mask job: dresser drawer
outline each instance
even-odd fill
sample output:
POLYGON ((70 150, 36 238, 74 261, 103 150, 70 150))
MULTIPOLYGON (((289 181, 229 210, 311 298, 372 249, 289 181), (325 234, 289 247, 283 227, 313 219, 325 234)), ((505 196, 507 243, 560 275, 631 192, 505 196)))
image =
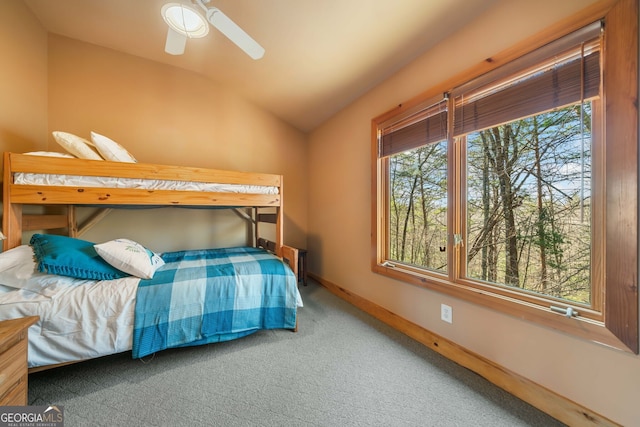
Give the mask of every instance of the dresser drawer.
POLYGON ((27 378, 27 364, 26 355, 28 343, 26 339, 23 339, 0 355, 0 405, 7 405, 8 401, 15 393, 16 389, 23 389, 21 396, 24 396, 24 390, 26 390, 27 378))
POLYGON ((25 405, 28 398, 27 379, 27 374, 24 374, 20 379, 9 388, 5 394, 0 397, 0 406, 21 406, 25 405))
POLYGON ((38 316, 25 317, 7 320, 0 322, 0 406, 18 406, 27 405, 28 395, 28 363, 27 359, 28 343, 28 329, 39 320, 38 316))
MULTIPOLYGON (((27 331, 20 331, 20 332, 12 335, 0 343, 0 365, 4 359, 4 353, 12 348, 21 341, 27 337, 27 331)), ((2 369, 1 365, 0 369, 2 369)))

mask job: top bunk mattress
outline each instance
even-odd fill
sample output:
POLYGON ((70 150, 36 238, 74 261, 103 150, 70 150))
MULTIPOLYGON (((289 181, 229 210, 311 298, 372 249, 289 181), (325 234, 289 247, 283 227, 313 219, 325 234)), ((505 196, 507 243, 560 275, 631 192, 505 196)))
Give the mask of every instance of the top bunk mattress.
POLYGON ((282 194, 282 175, 266 173, 255 173, 182 166, 75 159, 12 153, 5 152, 4 157, 4 190, 10 189, 10 201, 17 203, 41 203, 45 200, 51 204, 92 204, 88 202, 123 204, 133 204, 144 199, 143 204, 170 204, 222 205, 240 200, 248 206, 279 205, 282 194), (215 193, 221 196, 207 196, 215 193))
POLYGON ((14 184, 21 185, 61 186, 105 188, 157 190, 210 192, 255 194, 265 194, 274 195, 279 193, 278 186, 233 184, 201 182, 170 180, 164 180, 133 178, 109 177, 83 176, 60 174, 15 173, 14 178, 14 184))

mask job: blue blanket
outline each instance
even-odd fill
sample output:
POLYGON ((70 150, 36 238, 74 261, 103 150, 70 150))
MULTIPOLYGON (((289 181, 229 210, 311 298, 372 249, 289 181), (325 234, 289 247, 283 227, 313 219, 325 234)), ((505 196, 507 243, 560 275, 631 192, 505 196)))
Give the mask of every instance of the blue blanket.
POLYGON ((261 249, 246 247, 182 251, 161 254, 166 264, 158 270, 152 279, 140 281, 137 292, 133 336, 133 358, 140 358, 163 349, 225 341, 248 335, 261 329, 295 328, 297 304, 297 279, 291 270, 280 259, 261 249))

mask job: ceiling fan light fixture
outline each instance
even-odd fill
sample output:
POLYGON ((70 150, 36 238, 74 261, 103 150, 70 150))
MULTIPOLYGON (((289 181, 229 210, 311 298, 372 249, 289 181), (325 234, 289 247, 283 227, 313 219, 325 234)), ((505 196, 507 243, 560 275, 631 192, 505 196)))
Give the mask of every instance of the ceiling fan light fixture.
POLYGON ((178 3, 167 3, 162 8, 162 17, 170 28, 174 31, 188 38, 200 38, 206 36, 209 31, 209 26, 207 21, 195 10, 185 5, 178 3))
POLYGON ((208 33, 210 24, 222 33, 253 59, 261 59, 264 55, 265 49, 261 46, 225 14, 217 8, 211 8, 207 6, 210 0, 192 0, 202 8, 206 15, 206 19, 195 10, 188 6, 175 2, 165 4, 162 8, 162 17, 169 26, 165 46, 165 52, 174 55, 182 55, 185 50, 187 39, 205 37, 208 33))

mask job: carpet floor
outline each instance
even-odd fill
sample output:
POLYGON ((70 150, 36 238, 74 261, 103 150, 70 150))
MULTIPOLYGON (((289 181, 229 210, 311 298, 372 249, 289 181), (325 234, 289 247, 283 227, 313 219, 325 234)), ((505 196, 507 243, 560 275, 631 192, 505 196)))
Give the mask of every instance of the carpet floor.
POLYGON ((493 385, 474 373, 450 361, 338 298, 314 282, 300 287, 305 307, 299 310, 299 331, 295 333, 283 330, 261 331, 236 341, 163 351, 142 360, 132 360, 130 353, 118 354, 29 375, 29 405, 60 405, 64 407, 65 427, 82 426, 412 426, 485 426, 489 427, 538 426, 550 427, 562 424, 526 403, 493 385))

